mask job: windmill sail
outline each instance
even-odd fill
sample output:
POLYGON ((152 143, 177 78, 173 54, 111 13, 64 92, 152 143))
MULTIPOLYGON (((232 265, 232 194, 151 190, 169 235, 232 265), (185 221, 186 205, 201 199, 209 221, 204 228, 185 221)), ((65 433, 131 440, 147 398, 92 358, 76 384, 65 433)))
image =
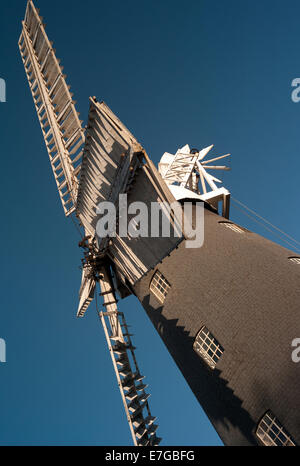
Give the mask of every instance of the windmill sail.
POLYGON ((88 268, 83 268, 82 273, 82 280, 80 289, 79 294, 79 304, 77 313, 77 317, 83 317, 88 307, 94 298, 96 285, 96 281, 91 275, 92 269, 88 268))
POLYGON ((144 377, 140 372, 135 353, 135 348, 130 337, 134 336, 130 333, 123 313, 119 312, 109 271, 104 267, 101 271, 100 285, 104 302, 105 311, 99 313, 110 353, 120 392, 134 445, 137 446, 158 446, 162 438, 157 437, 157 432, 158 425, 154 423, 156 419, 151 413, 148 401, 150 395, 144 390, 148 387, 144 382, 144 377))
POLYGON ((54 49, 46 34, 42 20, 32 1, 28 1, 24 20, 22 24, 22 31, 19 41, 19 47, 24 66, 40 123, 55 179, 65 214, 67 216, 75 210, 78 188, 78 176, 81 168, 82 148, 84 141, 84 132, 69 89, 66 83, 60 61, 56 58, 54 49))
MULTIPOLYGON (((144 186, 149 185, 157 191, 152 201, 167 202, 171 204, 175 200, 167 186, 161 178, 153 164, 140 144, 127 128, 104 102, 99 102, 94 98, 90 98, 90 107, 79 187, 76 212, 87 234, 92 237, 96 236, 98 218, 97 207, 103 201, 114 202, 118 211, 118 198, 120 194, 127 194, 129 203, 134 201, 134 188, 138 176, 144 186)), ((184 235, 155 238, 140 238, 139 242, 131 241, 130 237, 117 234, 108 241, 106 237, 102 238, 98 236, 99 248, 102 252, 106 251, 116 266, 118 273, 132 284, 138 280, 149 270, 155 266, 157 241, 165 244, 166 249, 171 250, 182 241, 184 235)), ((176 228, 174 218, 171 219, 170 226, 172 233, 176 228)), ((145 202, 149 201, 145 193, 145 202)))
POLYGON ((94 237, 95 233, 97 220, 96 209, 99 202, 104 201, 108 201, 115 202, 119 193, 124 191, 130 177, 133 178, 134 172, 139 165, 136 153, 141 152, 142 148, 134 137, 104 102, 99 102, 94 98, 90 98, 90 108, 86 136, 86 143, 84 148, 83 161, 78 194, 76 214, 84 226, 86 232, 94 237))

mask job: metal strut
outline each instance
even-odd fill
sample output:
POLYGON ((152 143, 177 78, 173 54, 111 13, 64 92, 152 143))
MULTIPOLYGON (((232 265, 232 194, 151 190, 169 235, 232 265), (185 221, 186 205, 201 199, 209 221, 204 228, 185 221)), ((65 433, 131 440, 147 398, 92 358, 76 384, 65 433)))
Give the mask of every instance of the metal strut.
POLYGON ((158 426, 154 423, 156 419, 151 414, 148 402, 150 395, 145 392, 147 386, 143 382, 144 376, 140 374, 134 351, 136 349, 133 345, 131 339, 132 334, 130 334, 125 319, 124 314, 118 311, 114 290, 109 270, 106 268, 102 268, 99 274, 99 281, 106 311, 99 312, 99 316, 102 323, 112 361, 126 414, 134 444, 137 446, 157 446, 161 440, 156 434, 158 426))

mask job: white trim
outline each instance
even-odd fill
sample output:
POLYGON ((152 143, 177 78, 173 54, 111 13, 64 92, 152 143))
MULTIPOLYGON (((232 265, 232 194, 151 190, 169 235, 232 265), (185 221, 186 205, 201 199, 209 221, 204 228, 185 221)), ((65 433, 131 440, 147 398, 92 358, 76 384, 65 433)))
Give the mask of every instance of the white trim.
POLYGON ((223 225, 228 228, 235 232, 240 233, 244 233, 245 231, 240 227, 233 223, 229 222, 218 222, 222 225, 223 225))
POLYGON ((221 357, 224 351, 223 347, 219 343, 216 339, 208 329, 207 327, 203 326, 198 333, 195 339, 193 347, 194 349, 211 368, 214 369, 217 363, 221 357))
POLYGON ((292 440, 290 436, 272 412, 268 410, 265 414, 257 426, 256 435, 265 446, 295 446, 295 444, 292 440))
POLYGON ((159 270, 157 270, 153 276, 150 285, 150 290, 162 304, 163 304, 168 293, 170 286, 171 286, 164 276, 163 276, 159 270))
POLYGON ((299 265, 300 265, 300 257, 289 257, 289 259, 290 261, 299 265))

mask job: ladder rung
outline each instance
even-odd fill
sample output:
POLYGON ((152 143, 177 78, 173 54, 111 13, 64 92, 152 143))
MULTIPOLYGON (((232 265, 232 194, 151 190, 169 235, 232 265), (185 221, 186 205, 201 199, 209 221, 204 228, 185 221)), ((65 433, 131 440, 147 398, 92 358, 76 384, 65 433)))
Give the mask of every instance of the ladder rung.
POLYGON ((132 422, 133 425, 136 431, 137 430, 141 427, 141 425, 145 423, 145 421, 142 415, 140 415, 140 418, 133 421, 132 422))
POLYGON ((51 134, 53 137, 53 130, 50 126, 50 128, 47 132, 44 137, 47 139, 51 134))
POLYGON ((141 401, 144 402, 146 401, 146 397, 145 399, 140 395, 139 397, 138 395, 132 399, 132 401, 128 404, 128 408, 129 407, 137 408, 139 405, 139 404, 141 401))
POLYGON ((112 341, 113 340, 120 341, 120 336, 117 335, 113 336, 113 335, 109 337, 112 341))
POLYGON ((130 364, 129 361, 126 350, 117 354, 116 355, 116 362, 118 365, 123 364, 121 365, 128 364, 126 365, 130 364), (117 357, 118 355, 118 359, 117 357))
POLYGON ((37 113, 40 114, 42 111, 43 109, 44 111, 45 107, 44 102, 40 107, 37 113))
POLYGON ((133 417, 134 415, 135 417, 135 414, 142 412, 143 408, 146 406, 147 400, 146 400, 141 403, 142 404, 137 404, 129 407, 129 411, 131 411, 133 417))
POLYGON ((126 349, 122 350, 121 349, 115 350, 113 348, 113 352, 118 355, 122 355, 126 354, 126 349))
POLYGON ((142 383, 136 386, 136 388, 137 391, 143 390, 147 388, 148 386, 148 384, 144 384, 142 383))
POLYGON ((118 368, 119 372, 120 373, 128 370, 129 372, 127 373, 131 372, 132 373, 131 367, 130 366, 128 362, 121 365, 123 366, 118 368))
POLYGON ((123 384, 125 385, 122 384, 123 389, 127 391, 130 391, 134 386, 133 382, 132 381, 132 385, 127 385, 123 384))
POLYGON ((99 293, 99 296, 104 296, 108 294, 113 293, 113 290, 112 289, 110 290, 99 293))
POLYGON ((130 400, 130 402, 133 402, 138 396, 139 395, 135 392, 130 392, 125 395, 126 399, 130 400))
POLYGON ((152 423, 150 427, 149 426, 148 431, 149 435, 154 435, 158 427, 158 425, 152 423))
POLYGON ((124 364, 124 362, 127 362, 128 364, 128 359, 127 354, 126 352, 122 352, 119 357, 120 358, 116 359, 116 363, 119 364, 124 364))
POLYGON ((122 351, 126 350, 126 345, 123 343, 119 343, 112 345, 113 352, 114 351, 120 351, 118 350, 122 351))
POLYGON ((118 361, 117 364, 118 365, 118 369, 119 371, 124 370, 128 369, 126 368, 130 369, 130 364, 129 366, 128 361, 123 361, 125 362, 118 361))
POLYGON ((144 393, 140 395, 139 398, 140 401, 143 402, 147 401, 151 395, 149 394, 144 393))
POLYGON ((107 316, 113 316, 111 315, 116 316, 121 315, 121 313, 116 310, 112 310, 114 311, 100 312, 100 315, 107 316))
POLYGON ((122 382, 123 388, 127 383, 131 388, 133 384, 134 386, 134 374, 132 373, 126 377, 122 380, 122 382))
POLYGON ((135 389, 135 388, 134 384, 131 389, 131 390, 128 391, 125 395, 125 397, 129 399, 133 399, 133 398, 138 396, 138 395, 135 389))
POLYGON ((139 423, 138 427, 134 429, 135 434, 140 438, 147 432, 147 428, 143 419, 142 422, 139 423))
POLYGON ((110 302, 104 303, 103 302, 103 306, 106 307, 113 304, 117 304, 118 302, 118 300, 115 300, 110 302))
POLYGON ((141 439, 145 434, 146 432, 147 434, 147 429, 145 427, 141 427, 140 429, 135 432, 136 437, 139 439, 141 439))
POLYGON ((157 418, 157 417, 149 415, 149 417, 148 415, 145 419, 145 423, 149 425, 151 425, 157 418))
POLYGON ((127 368, 128 366, 129 368, 128 363, 129 362, 125 361, 123 362, 119 361, 117 362, 118 368, 119 371, 127 368))
POLYGON ((143 436, 138 442, 139 445, 145 446, 149 445, 149 441, 147 437, 143 436))
POLYGON ((128 376, 131 372, 132 373, 131 369, 126 370, 122 369, 123 370, 119 371, 119 374, 124 377, 128 376))
POLYGON ((163 438, 158 437, 155 435, 154 437, 150 438, 150 445, 154 446, 158 446, 162 439, 163 438))
POLYGON ((118 354, 119 355, 127 354, 127 350, 133 351, 136 350, 136 347, 130 344, 123 344, 125 345, 119 344, 121 345, 113 345, 112 350, 113 348, 114 353, 118 354))

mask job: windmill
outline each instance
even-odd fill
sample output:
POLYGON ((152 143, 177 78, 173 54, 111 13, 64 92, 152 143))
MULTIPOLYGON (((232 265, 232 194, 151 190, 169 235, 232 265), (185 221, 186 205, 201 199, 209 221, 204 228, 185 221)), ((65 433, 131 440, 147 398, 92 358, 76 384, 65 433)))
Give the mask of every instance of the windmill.
POLYGON ((227 170, 228 166, 212 164, 226 158, 229 154, 206 158, 213 146, 197 150, 186 145, 173 154, 166 152, 161 158, 158 171, 142 146, 106 104, 91 96, 87 127, 83 128, 63 72, 38 11, 31 0, 27 4, 19 45, 21 55, 64 211, 67 217, 74 213, 85 234, 79 244, 83 250, 82 275, 77 316, 83 318, 99 287, 104 310, 99 312, 134 445, 158 445, 161 439, 157 435, 157 425, 149 407, 147 388, 138 366, 133 341, 124 315, 119 309, 117 295, 122 299, 132 294, 139 299, 177 365, 225 444, 232 445, 291 445, 300 440, 299 423, 290 413, 296 412, 295 404, 300 403, 297 387, 298 374, 295 366, 286 360, 283 352, 276 352, 293 340, 300 296, 298 258, 289 255, 289 251, 262 238, 229 221, 230 193, 210 171, 227 170), (178 210, 169 216, 170 235, 137 236, 114 231, 112 235, 98 236, 97 231, 99 205, 109 202, 115 206, 117 227, 123 224, 121 198, 126 195, 130 204, 143 203, 148 206, 157 203, 161 206, 176 204, 178 210), (187 225, 193 223, 193 218, 186 216, 183 207, 187 199, 195 208, 200 203, 204 205, 206 243, 198 250, 186 249, 187 225), (252 386, 268 382, 268 397, 264 396, 263 387, 258 396, 254 396, 252 386), (177 234, 178 213, 184 220, 184 230, 177 234), (282 332, 282 306, 289 310, 285 315, 284 332, 282 332), (267 357, 276 354, 276 362, 270 365, 267 357), (285 293, 278 294, 278 282, 285 293), (273 381, 276 377, 280 379, 275 388, 273 381), (267 277, 273 278, 266 289, 267 277), (278 376, 278 367, 286 368, 278 376))

